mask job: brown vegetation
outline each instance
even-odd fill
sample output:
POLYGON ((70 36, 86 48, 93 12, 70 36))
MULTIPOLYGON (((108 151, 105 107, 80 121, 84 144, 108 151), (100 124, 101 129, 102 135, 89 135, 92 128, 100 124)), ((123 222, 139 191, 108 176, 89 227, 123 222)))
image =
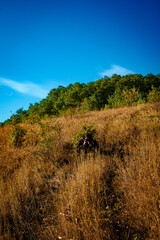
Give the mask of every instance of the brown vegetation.
POLYGON ((20 144, 16 145, 13 136, 18 133, 14 131, 15 126, 7 126, 0 128, 0 235, 2 240, 30 240, 71 239, 80 240, 85 239, 90 240, 95 239, 120 240, 160 239, 160 132, 160 109, 159 104, 154 104, 99 111, 95 111, 84 114, 67 115, 63 117, 49 119, 36 124, 22 124, 18 127, 27 131, 19 137, 20 144), (100 146, 100 152, 95 156, 91 153, 86 156, 77 156, 74 144, 74 140, 84 124, 92 126, 96 129, 95 137, 100 146))

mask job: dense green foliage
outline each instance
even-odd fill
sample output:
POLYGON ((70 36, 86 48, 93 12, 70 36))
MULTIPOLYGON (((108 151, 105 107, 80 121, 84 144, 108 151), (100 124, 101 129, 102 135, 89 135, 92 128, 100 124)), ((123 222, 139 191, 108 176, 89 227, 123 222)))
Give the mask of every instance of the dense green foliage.
POLYGON ((160 75, 156 75, 150 74, 143 76, 139 74, 133 74, 122 76, 115 74, 110 78, 106 76, 101 79, 94 82, 90 82, 87 84, 81 84, 77 82, 66 87, 60 86, 57 88, 53 88, 49 93, 47 97, 38 103, 30 104, 28 111, 20 109, 8 120, 4 123, 17 123, 24 122, 25 119, 31 122, 37 121, 42 118, 51 116, 55 116, 72 113, 76 110, 83 112, 94 110, 101 110, 99 109, 118 107, 128 105, 136 105, 143 102, 155 102, 159 101, 160 97, 160 75))

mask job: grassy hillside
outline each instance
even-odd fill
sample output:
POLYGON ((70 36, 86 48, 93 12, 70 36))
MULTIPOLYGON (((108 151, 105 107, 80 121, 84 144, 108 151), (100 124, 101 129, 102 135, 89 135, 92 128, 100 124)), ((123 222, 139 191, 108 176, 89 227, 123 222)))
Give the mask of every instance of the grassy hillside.
POLYGON ((128 107, 98 111, 94 111, 83 114, 68 115, 60 118, 54 118, 31 124, 10 125, 0 128, 0 228, 0 239, 7 240, 28 240, 75 239, 116 240, 160 239, 160 131, 160 104, 150 105, 146 104, 133 107, 128 107), (75 145, 76 134, 81 134, 83 125, 97 130, 94 137, 98 142, 101 150, 94 156, 91 152, 86 158, 83 154, 77 157, 75 145))

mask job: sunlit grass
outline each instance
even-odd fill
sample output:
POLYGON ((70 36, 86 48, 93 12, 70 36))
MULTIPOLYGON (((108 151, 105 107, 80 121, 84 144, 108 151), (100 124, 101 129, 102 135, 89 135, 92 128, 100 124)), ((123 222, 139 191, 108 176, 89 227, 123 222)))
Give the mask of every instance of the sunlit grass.
POLYGON ((121 239, 125 240, 130 239, 160 239, 160 183, 159 179, 160 173, 160 111, 159 104, 153 105, 140 105, 136 107, 128 107, 83 113, 69 114, 63 117, 43 120, 41 124, 23 124, 19 126, 27 131, 21 146, 13 146, 10 142, 10 131, 13 127, 8 125, 0 129, 0 233, 3 239, 71 239, 121 239), (96 131, 95 137, 99 144, 101 151, 95 155, 89 154, 86 158, 83 154, 78 158, 73 143, 75 137, 81 130, 83 124, 95 126, 96 131))

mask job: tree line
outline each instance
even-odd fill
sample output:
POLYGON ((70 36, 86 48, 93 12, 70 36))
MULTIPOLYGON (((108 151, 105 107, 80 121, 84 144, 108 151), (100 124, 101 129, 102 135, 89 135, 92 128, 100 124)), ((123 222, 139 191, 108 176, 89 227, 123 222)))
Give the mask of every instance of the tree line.
POLYGON ((47 97, 39 102, 34 103, 29 106, 28 110, 23 110, 23 108, 20 109, 7 120, 1 124, 19 123, 27 121, 38 121, 36 120, 48 117, 58 116, 75 112, 86 112, 94 110, 101 110, 101 109, 135 105, 142 103, 153 102, 158 102, 160 99, 160 74, 156 75, 150 74, 144 76, 140 74, 131 74, 122 76, 115 74, 111 77, 105 76, 97 81, 86 83, 79 83, 71 84, 66 87, 62 86, 58 86, 58 88, 54 88, 49 92, 47 97))

